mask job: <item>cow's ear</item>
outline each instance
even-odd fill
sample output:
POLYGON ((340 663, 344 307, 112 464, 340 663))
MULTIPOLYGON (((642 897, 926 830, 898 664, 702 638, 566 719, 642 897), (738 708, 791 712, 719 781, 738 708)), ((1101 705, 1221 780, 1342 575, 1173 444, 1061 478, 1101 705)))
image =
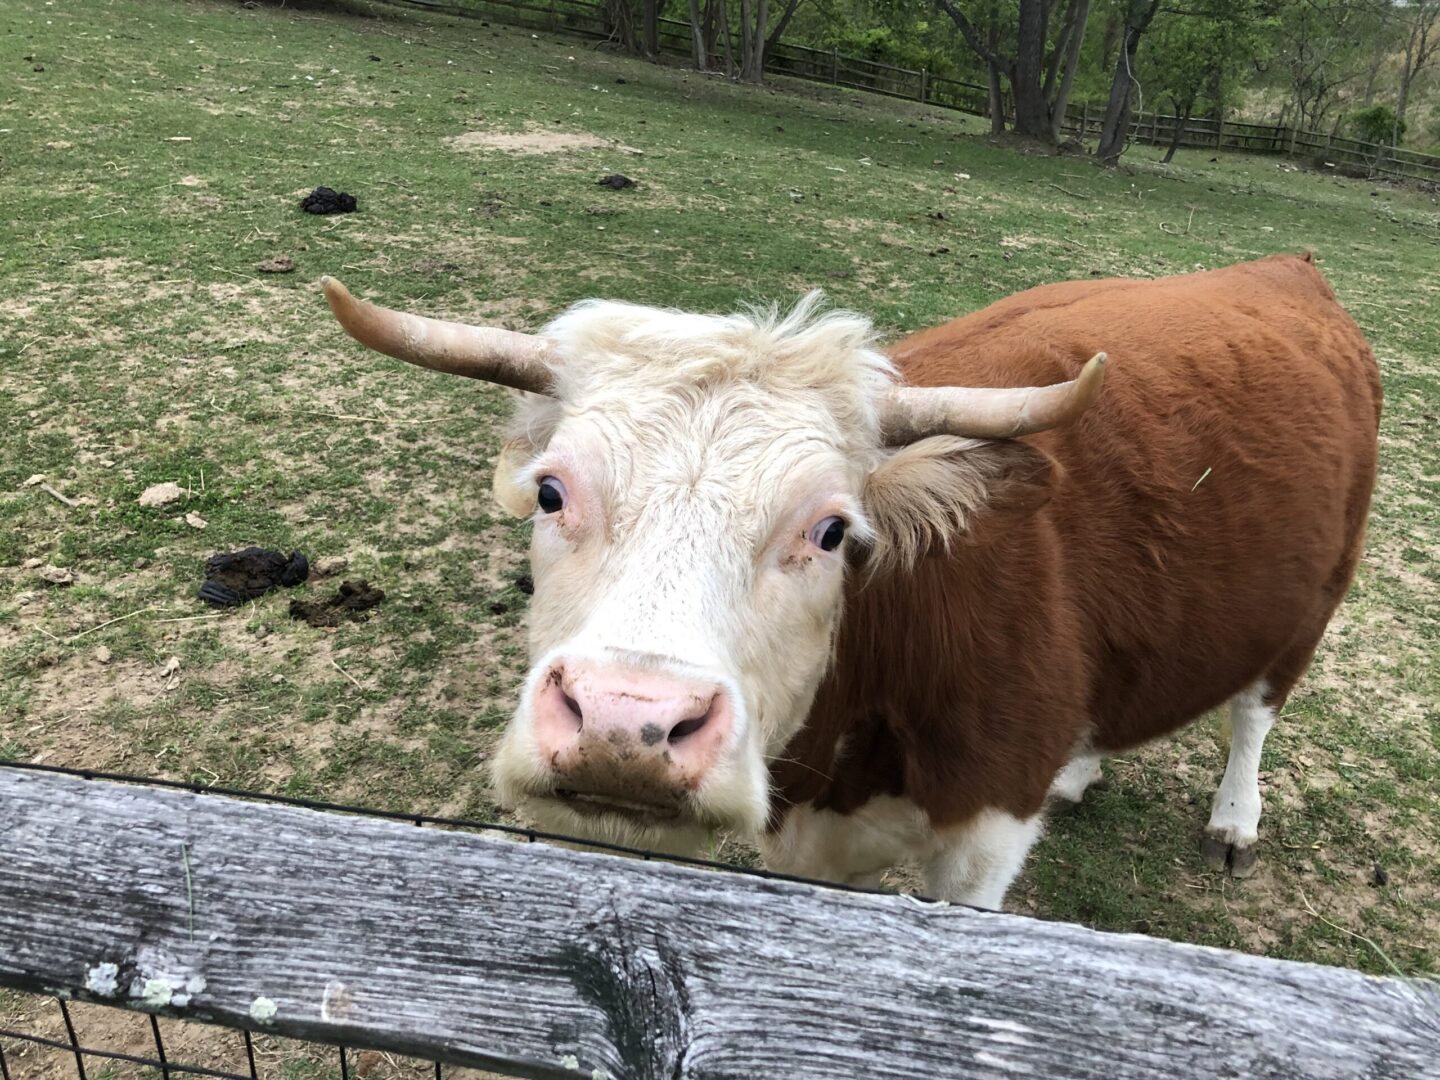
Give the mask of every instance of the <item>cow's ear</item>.
POLYGON ((492 493, 498 504, 509 514, 515 517, 529 517, 536 507, 537 486, 526 477, 521 480, 521 471, 537 452, 537 448, 527 435, 521 433, 506 440, 496 461, 492 482, 492 493))
POLYGON ((875 534, 871 557, 879 564, 910 564, 928 554, 949 551, 956 546, 991 542, 1007 525, 1035 511, 1048 501, 1059 477, 1059 465, 1032 444, 1013 440, 987 441, 944 436, 922 440, 890 453, 868 477, 862 499, 875 534))
POLYGON ((553 397, 512 390, 509 394, 513 403, 513 412, 506 438, 496 461, 492 481, 492 494, 502 509, 514 517, 529 517, 536 509, 537 487, 526 471, 529 464, 548 444, 559 421, 562 409, 553 397))

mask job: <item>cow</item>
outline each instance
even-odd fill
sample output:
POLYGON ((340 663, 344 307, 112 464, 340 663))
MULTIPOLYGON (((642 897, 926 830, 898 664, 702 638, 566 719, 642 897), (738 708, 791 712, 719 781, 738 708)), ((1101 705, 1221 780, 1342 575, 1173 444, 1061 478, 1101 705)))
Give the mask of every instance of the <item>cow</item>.
POLYGON ((1079 800, 1107 757, 1167 735, 1227 701, 1232 731, 1227 764, 1201 842, 1203 858, 1239 877, 1254 869, 1261 804, 1257 773, 1264 737, 1307 666, 1360 558, 1375 473, 1381 394, 1376 363, 1362 335, 1308 255, 1277 255, 1212 271, 1151 280, 1086 280, 1040 286, 878 350, 869 320, 804 299, 792 310, 700 315, 613 302, 581 301, 534 335, 436 320, 362 303, 328 277, 322 285, 338 322, 363 345, 416 365, 512 387, 519 403, 494 476, 494 495, 509 513, 532 517, 531 669, 492 766, 500 800, 544 830, 674 853, 699 852, 718 828, 753 836, 772 870, 868 886, 896 864, 919 865, 929 896, 998 909, 1052 807, 1079 800))

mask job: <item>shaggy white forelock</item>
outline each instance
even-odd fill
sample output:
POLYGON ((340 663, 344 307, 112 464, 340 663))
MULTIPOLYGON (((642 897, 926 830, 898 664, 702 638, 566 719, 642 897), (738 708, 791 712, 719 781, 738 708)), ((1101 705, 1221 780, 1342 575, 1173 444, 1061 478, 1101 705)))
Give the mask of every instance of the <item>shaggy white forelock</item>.
POLYGON ((875 331, 869 319, 845 310, 822 311, 824 295, 816 289, 782 315, 776 307, 753 308, 731 315, 695 314, 612 301, 590 300, 575 304, 540 331, 554 349, 557 399, 568 404, 595 401, 617 390, 627 395, 650 391, 673 392, 677 384, 698 386, 746 380, 764 389, 818 392, 841 427, 860 444, 874 446, 878 439, 877 399, 894 378, 892 362, 875 348, 875 331))

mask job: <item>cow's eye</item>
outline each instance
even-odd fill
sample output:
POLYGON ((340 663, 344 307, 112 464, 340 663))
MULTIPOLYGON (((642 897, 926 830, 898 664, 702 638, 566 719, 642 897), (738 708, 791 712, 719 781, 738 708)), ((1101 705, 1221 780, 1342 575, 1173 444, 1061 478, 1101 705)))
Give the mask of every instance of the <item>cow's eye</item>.
POLYGON ((846 530, 846 523, 842 518, 833 516, 824 519, 815 525, 810 532, 810 541, 827 553, 838 548, 844 539, 846 530))
POLYGON ((537 501, 542 512, 546 514, 554 514, 563 509, 565 502, 565 490, 563 484, 556 478, 549 475, 540 480, 537 493, 537 501))

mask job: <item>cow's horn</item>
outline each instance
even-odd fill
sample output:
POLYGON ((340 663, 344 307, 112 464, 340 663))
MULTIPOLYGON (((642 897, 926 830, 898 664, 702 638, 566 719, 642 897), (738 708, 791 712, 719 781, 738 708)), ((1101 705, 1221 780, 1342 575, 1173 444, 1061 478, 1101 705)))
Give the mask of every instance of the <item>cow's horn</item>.
POLYGON ((355 299, 338 280, 325 276, 320 282, 336 319, 353 338, 368 348, 428 369, 490 382, 540 394, 550 394, 554 375, 545 360, 547 342, 538 336, 492 327, 480 327, 402 313, 355 299))
POLYGON ((995 388, 893 386, 881 404, 880 417, 883 436, 888 445, 898 446, 936 435, 999 439, 1012 438, 1062 425, 1078 417, 1097 398, 1108 357, 1102 351, 1089 360, 1075 380, 1041 387, 995 388))

